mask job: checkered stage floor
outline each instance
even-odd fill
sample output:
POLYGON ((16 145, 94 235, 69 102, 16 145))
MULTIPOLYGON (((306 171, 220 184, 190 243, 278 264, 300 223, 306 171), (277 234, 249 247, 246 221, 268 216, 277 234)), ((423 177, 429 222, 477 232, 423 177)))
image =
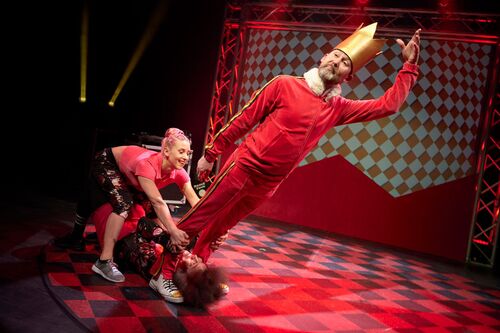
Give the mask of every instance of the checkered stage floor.
POLYGON ((230 293, 217 303, 204 310, 166 303, 148 287, 147 281, 133 271, 124 271, 127 281, 120 284, 113 284, 92 273, 90 268, 99 253, 89 244, 85 252, 57 251, 49 245, 44 249, 44 258, 41 263, 48 290, 78 322, 92 331, 109 332, 295 332, 500 332, 500 291, 476 284, 463 270, 453 270, 448 266, 370 244, 288 226, 247 220, 236 226, 231 232, 228 240, 210 260, 214 264, 226 268, 230 276, 230 293))

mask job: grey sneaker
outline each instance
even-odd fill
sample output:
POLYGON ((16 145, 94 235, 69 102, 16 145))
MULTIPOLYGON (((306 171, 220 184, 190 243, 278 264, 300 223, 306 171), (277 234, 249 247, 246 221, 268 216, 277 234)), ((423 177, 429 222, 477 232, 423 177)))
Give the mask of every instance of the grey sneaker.
POLYGON ((92 267, 92 270, 96 273, 100 275, 104 278, 112 282, 124 282, 125 278, 123 274, 117 269, 117 267, 116 263, 114 263, 112 259, 102 262, 98 259, 92 267))
POLYGON ((163 274, 160 273, 159 277, 156 280, 154 277, 150 279, 149 285, 152 289, 159 293, 163 298, 169 302, 174 303, 181 303, 184 301, 183 297, 181 293, 175 285, 172 280, 168 280, 163 277, 163 274))

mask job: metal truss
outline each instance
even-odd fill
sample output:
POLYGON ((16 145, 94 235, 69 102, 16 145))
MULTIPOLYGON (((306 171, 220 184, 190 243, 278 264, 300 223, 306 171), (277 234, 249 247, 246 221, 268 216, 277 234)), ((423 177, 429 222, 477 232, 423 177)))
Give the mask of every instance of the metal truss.
MULTIPOLYGON (((238 90, 239 81, 238 78, 240 49, 242 45, 243 31, 242 25, 233 23, 234 17, 239 15, 240 8, 230 5, 226 6, 226 16, 218 58, 214 87, 205 140, 205 144, 209 143, 217 133, 226 123, 228 119, 232 116, 235 105, 235 95, 238 90)), ((219 164, 214 170, 218 170, 219 164)))
MULTIPOLYGON (((239 23, 252 27, 294 30, 321 31, 344 31, 349 33, 361 23, 378 22, 377 35, 392 34, 397 31, 399 36, 412 33, 417 27, 421 28, 426 36, 431 36, 435 39, 445 36, 447 40, 453 40, 468 41, 472 40, 495 44, 498 38, 500 15, 488 13, 474 13, 446 12, 423 10, 410 10, 391 8, 358 8, 352 7, 319 5, 321 6, 308 5, 244 2, 240 6, 234 5, 233 7, 242 11, 242 19, 239 23)), ((228 17, 232 22, 237 23, 236 17, 228 17)))
POLYGON ((490 91, 493 91, 489 100, 488 107, 483 123, 483 133, 480 144, 481 149, 477 165, 477 169, 478 181, 476 187, 476 193, 475 210, 472 223, 467 256, 467 262, 471 264, 492 268, 495 264, 495 260, 498 244, 498 237, 500 187, 500 75, 497 74, 500 69, 498 60, 500 49, 500 45, 498 45, 496 63, 498 69, 494 72, 490 91))

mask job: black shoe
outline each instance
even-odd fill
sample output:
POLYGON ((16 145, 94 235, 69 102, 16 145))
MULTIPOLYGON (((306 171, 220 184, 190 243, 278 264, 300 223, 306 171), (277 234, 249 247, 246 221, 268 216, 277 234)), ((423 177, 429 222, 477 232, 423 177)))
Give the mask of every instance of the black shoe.
POLYGON ((64 249, 70 249, 78 251, 82 251, 85 250, 85 240, 81 237, 76 237, 71 234, 58 238, 54 239, 54 245, 59 248, 64 249))

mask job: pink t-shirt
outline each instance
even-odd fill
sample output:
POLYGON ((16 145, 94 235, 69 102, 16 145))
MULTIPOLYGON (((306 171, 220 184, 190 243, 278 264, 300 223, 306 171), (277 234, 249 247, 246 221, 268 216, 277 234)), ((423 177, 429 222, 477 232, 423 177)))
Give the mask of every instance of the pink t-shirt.
POLYGON ((143 191, 138 181, 138 176, 142 176, 151 180, 155 183, 158 189, 160 189, 172 183, 176 183, 181 190, 188 181, 191 181, 185 169, 173 169, 170 173, 166 173, 161 169, 162 163, 162 157, 160 152, 155 152, 139 146, 129 146, 122 151, 119 163, 119 169, 125 176, 128 183, 140 191, 143 192, 143 191))

